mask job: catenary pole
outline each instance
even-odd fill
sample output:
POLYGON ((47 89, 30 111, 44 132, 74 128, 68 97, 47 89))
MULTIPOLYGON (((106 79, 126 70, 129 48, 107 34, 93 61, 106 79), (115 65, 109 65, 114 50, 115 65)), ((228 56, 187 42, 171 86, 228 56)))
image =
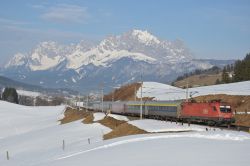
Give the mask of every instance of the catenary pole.
POLYGON ((142 92, 143 84, 142 77, 142 73, 141 76, 141 91, 140 104, 140 119, 142 119, 142 92))

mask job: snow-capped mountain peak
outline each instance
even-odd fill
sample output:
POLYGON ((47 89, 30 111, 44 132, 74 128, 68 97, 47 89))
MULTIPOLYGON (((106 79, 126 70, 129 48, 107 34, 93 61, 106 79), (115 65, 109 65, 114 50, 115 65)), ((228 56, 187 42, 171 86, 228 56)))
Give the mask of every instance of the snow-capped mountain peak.
POLYGON ((159 41, 158 38, 154 36, 150 33, 148 31, 144 31, 135 29, 135 30, 132 31, 132 35, 135 37, 141 42, 147 45, 148 45, 152 43, 158 44, 160 43, 160 39, 159 41))
POLYGON ((21 53, 16 53, 18 54, 15 54, 13 58, 4 66, 4 68, 15 67, 25 65, 26 61, 27 63, 27 59, 26 55, 25 55, 21 53))

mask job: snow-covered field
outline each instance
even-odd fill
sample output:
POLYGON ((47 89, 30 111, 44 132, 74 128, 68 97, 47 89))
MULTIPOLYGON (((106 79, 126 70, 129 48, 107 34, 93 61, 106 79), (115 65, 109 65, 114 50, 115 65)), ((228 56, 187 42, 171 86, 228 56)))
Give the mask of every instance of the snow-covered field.
MULTIPOLYGON (((250 133, 232 131, 216 129, 211 129, 206 131, 204 126, 192 125, 190 126, 154 120, 140 120, 130 121, 128 122, 133 125, 150 132, 181 131, 193 130, 191 132, 173 133, 158 133, 129 136, 108 140, 102 140, 103 134, 110 132, 110 129, 98 123, 88 124, 81 123, 81 120, 59 126, 58 119, 62 118, 64 106, 54 107, 31 107, 21 106, 0 101, 0 166, 81 166, 79 165, 104 166, 122 166, 135 165, 139 166, 166 165, 218 166, 224 165, 231 166, 237 165, 244 166, 248 166, 250 161, 250 133), (6 157, 6 150, 9 154, 9 161, 6 157), (63 150, 63 140, 65 145, 63 150)), ((128 121, 127 117, 119 115, 108 115, 117 119, 128 121)), ((94 118, 100 119, 105 117, 101 114, 94 114, 94 118)))
POLYGON ((32 97, 36 97, 41 96, 43 95, 39 92, 36 92, 24 90, 17 90, 18 95, 27 96, 32 97))
MULTIPOLYGON (((225 84, 216 85, 199 87, 193 88, 189 88, 189 92, 193 97, 207 95, 212 94, 210 95, 217 94, 238 95, 250 95, 250 81, 245 81, 243 82, 239 82, 235 83, 225 84)), ((143 92, 143 97, 154 97, 155 100, 176 100, 185 99, 186 97, 186 90, 184 89, 179 88, 175 87, 165 84, 154 82, 145 82, 144 81, 142 90, 143 92)), ((137 95, 140 99, 141 91, 141 87, 137 92, 137 95)))
POLYGON ((83 125, 80 120, 75 122, 63 125, 59 125, 58 120, 62 118, 65 107, 64 106, 52 107, 32 107, 22 106, 1 101, 0 102, 0 166, 10 165, 21 166, 35 165, 52 158, 56 156, 60 156, 69 150, 73 152, 78 148, 87 146, 89 137, 91 142, 95 142, 102 141, 103 134, 110 132, 110 129, 98 123, 83 125), (6 151, 9 151, 10 160, 6 161, 6 151), (65 151, 62 150, 63 139, 65 142, 65 151))
MULTIPOLYGON (((130 121, 129 124, 131 124, 148 132, 172 132, 177 131, 175 132, 184 131, 205 131, 206 129, 207 128, 203 126, 193 125, 188 126, 187 122, 182 125, 181 123, 176 124, 175 122, 171 122, 159 121, 149 119, 145 119, 143 120, 138 120, 130 121)), ((212 129, 210 128, 209 128, 210 130, 212 129)))

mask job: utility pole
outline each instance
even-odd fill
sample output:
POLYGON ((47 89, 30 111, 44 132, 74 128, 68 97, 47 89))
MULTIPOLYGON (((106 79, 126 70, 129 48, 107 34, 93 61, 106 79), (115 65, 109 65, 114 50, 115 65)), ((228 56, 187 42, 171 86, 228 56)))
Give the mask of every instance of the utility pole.
POLYGON ((142 121, 142 103, 143 105, 142 100, 142 91, 143 85, 142 76, 142 72, 141 74, 141 92, 140 105, 140 118, 142 121))
POLYGON ((80 110, 80 92, 78 95, 78 110, 80 110))
POLYGON ((103 89, 103 84, 100 85, 101 91, 101 101, 102 109, 101 107, 102 112, 104 112, 103 103, 103 97, 104 99, 103 92, 104 94, 103 89))
POLYGON ((186 91, 186 102, 188 102, 188 92, 189 94, 188 90, 189 86, 189 81, 187 77, 186 91))
POLYGON ((114 98, 115 92, 113 89, 112 96, 112 104, 114 102, 114 98))
POLYGON ((104 112, 103 107, 103 87, 102 90, 102 112, 104 112))
POLYGON ((135 95, 134 100, 135 101, 136 101, 137 93, 137 87, 135 85, 134 90, 134 97, 135 95))
POLYGON ((88 110, 88 106, 89 98, 89 94, 87 94, 87 98, 86 107, 87 112, 88 110))

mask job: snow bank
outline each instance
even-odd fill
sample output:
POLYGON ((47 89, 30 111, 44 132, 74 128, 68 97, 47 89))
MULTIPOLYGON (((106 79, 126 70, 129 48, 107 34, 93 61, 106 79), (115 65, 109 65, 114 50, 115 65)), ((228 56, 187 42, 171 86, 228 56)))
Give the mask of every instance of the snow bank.
POLYGON ((107 115, 115 119, 122 121, 129 121, 129 119, 125 116, 113 114, 109 114, 107 115))
MULTIPOLYGON (((129 121, 129 119, 125 116, 113 114, 108 114, 107 116, 111 117, 118 120, 125 121, 129 121)), ((104 113, 100 112, 96 113, 93 114, 94 118, 94 121, 98 121, 104 119, 106 115, 104 113)))
MULTIPOLYGON (((238 95, 250 95, 250 81, 245 81, 243 82, 239 82, 235 83, 225 84, 216 85, 199 87, 193 88, 189 88, 189 94, 192 93, 194 94, 193 97, 207 95, 211 94, 212 95, 217 94, 238 95)), ((185 99, 186 97, 186 90, 184 89, 179 88, 175 87, 165 84, 154 82, 144 82, 143 85, 142 89, 143 93, 143 97, 154 97, 155 100, 176 100, 185 99)), ((137 97, 141 98, 140 97, 141 93, 140 95, 141 87, 137 92, 137 97)))
POLYGON ((99 113, 95 113, 93 114, 94 118, 94 121, 98 121, 104 119, 104 118, 106 115, 105 114, 100 112, 101 113, 97 112, 99 113))
POLYGON ((137 127, 148 132, 172 132, 189 131, 205 131, 205 129, 206 127, 196 125, 192 125, 192 123, 189 127, 188 124, 184 123, 183 125, 179 123, 177 124, 174 122, 172 122, 172 123, 168 121, 168 122, 156 120, 146 119, 142 120, 138 120, 130 121, 128 123, 137 127))

